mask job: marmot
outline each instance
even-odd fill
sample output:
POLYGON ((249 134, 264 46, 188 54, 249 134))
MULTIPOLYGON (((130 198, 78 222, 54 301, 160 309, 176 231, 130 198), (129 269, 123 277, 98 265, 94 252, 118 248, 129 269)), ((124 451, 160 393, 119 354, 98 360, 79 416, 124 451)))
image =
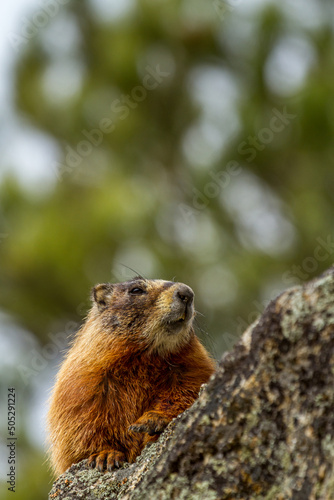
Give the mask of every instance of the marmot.
POLYGON ((101 471, 120 467, 125 461, 132 463, 148 442, 154 442, 170 421, 191 405, 197 399, 201 384, 206 383, 215 369, 215 363, 195 335, 192 324, 194 316, 193 290, 185 284, 160 280, 148 280, 141 277, 136 277, 128 281, 116 284, 106 283, 95 286, 92 291, 93 305, 83 326, 78 332, 58 374, 51 399, 48 420, 51 460, 56 473, 63 473, 69 466, 89 457, 89 464, 101 471))

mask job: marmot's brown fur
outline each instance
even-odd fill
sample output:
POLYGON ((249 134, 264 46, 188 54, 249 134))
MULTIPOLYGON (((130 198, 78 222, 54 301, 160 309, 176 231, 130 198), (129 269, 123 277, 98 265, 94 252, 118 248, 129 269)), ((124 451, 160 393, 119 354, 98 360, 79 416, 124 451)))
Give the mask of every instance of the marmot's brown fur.
POLYGON ((138 277, 123 283, 97 285, 92 291, 93 306, 84 325, 78 333, 59 372, 54 389, 48 416, 52 463, 57 474, 64 472, 69 466, 86 458, 101 471, 105 468, 110 470, 121 465, 124 461, 133 462, 148 442, 154 441, 172 419, 189 407, 196 400, 201 384, 206 382, 215 369, 215 364, 196 336, 192 326, 194 314, 193 291, 185 284, 159 280, 148 280, 138 277))

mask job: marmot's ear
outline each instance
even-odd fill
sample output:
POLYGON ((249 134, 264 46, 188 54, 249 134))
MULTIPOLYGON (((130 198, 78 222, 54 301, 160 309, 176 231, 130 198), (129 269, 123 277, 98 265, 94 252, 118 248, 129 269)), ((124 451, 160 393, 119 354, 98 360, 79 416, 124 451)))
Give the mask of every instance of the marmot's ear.
POLYGON ((97 305, 98 309, 101 311, 107 307, 108 306, 108 302, 112 294, 113 290, 113 285, 109 283, 104 283, 106 284, 99 284, 97 285, 93 288, 91 296, 92 296, 92 300, 94 300, 97 305))

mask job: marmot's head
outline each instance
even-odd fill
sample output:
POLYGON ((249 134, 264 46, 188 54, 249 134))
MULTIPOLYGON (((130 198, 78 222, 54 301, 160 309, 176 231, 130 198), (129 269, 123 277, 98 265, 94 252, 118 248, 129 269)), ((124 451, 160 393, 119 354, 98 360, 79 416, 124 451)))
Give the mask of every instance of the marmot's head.
POLYGON ((106 283, 95 286, 92 291, 93 306, 92 313, 96 318, 98 317, 104 330, 115 336, 121 336, 135 345, 164 354, 175 351, 188 342, 193 333, 192 323, 194 316, 194 294, 191 288, 184 284, 160 280, 147 280, 140 277, 136 277, 131 280, 116 284, 106 283))

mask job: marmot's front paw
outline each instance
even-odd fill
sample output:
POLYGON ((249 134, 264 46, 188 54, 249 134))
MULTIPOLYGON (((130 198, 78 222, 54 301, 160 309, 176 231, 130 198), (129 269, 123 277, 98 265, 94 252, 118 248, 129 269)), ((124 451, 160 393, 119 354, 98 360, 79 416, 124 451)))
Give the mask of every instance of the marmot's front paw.
POLYGON ((162 433, 170 421, 170 420, 162 414, 157 412, 152 411, 145 413, 133 424, 129 427, 129 431, 147 433, 151 436, 162 433))
POLYGON ((105 469, 111 471, 117 468, 121 467, 126 460, 124 453, 114 450, 110 449, 108 450, 103 450, 99 452, 93 454, 89 457, 88 461, 88 465, 93 468, 96 467, 101 473, 105 469))

